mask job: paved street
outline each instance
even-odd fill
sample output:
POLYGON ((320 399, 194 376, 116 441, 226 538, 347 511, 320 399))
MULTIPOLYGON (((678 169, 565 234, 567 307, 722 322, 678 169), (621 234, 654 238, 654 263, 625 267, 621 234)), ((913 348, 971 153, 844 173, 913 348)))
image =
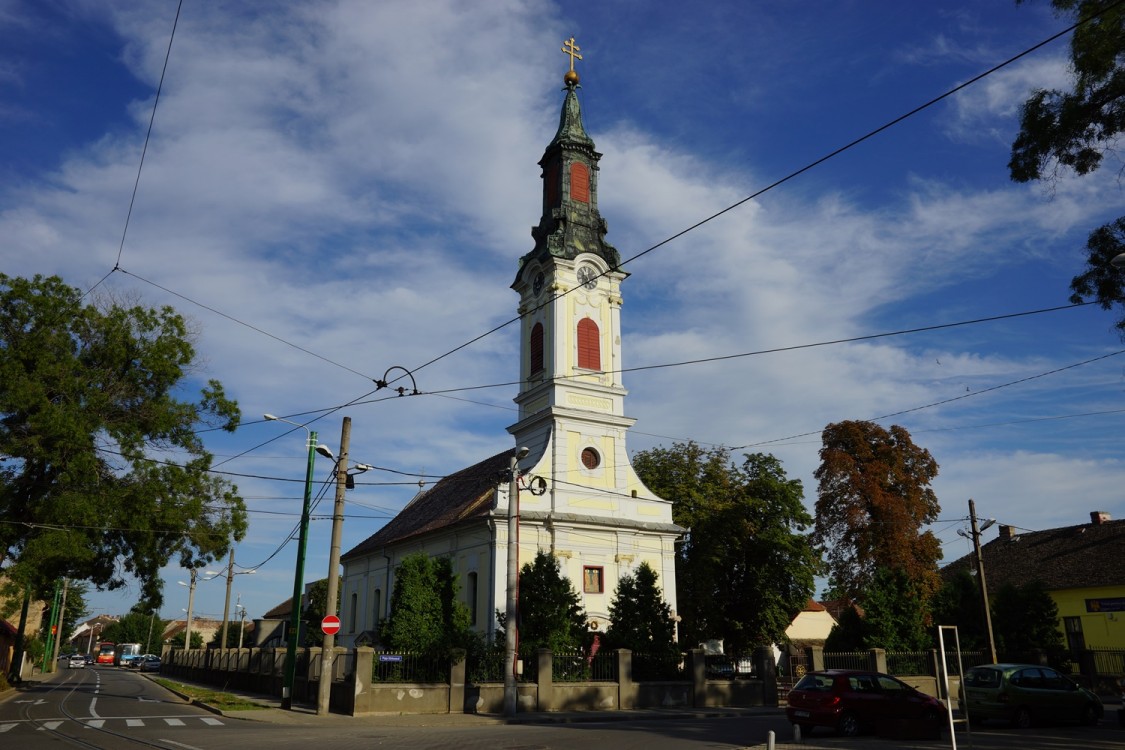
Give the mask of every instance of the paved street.
MULTIPOLYGON (((160 687, 143 675, 115 668, 62 670, 0 700, 0 747, 33 750, 78 746, 100 750, 132 750, 145 747, 166 750, 246 750, 253 747, 274 750, 348 750, 354 749, 408 750, 571 750, 577 747, 608 747, 614 750, 652 750, 736 748, 765 748, 769 731, 774 731, 778 750, 849 749, 904 750, 937 750, 952 747, 947 733, 942 741, 895 741, 875 737, 841 738, 819 729, 800 744, 794 744, 792 729, 778 709, 687 710, 520 715, 518 724, 510 724, 500 717, 460 715, 317 716, 308 706, 296 711, 281 711, 273 699, 258 697, 272 708, 224 715, 212 713, 160 687)), ((1114 705, 1098 727, 1064 726, 1019 731, 998 724, 973 732, 972 738, 958 731, 956 747, 977 750, 1068 750, 1075 748, 1118 750, 1125 746, 1125 728, 1118 727, 1114 705)))

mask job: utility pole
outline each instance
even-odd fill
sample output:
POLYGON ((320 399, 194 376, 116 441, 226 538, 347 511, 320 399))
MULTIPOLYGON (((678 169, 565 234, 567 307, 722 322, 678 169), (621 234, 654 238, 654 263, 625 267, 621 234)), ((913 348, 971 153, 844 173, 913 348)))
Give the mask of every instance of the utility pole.
POLYGON ((223 618, 222 632, 221 636, 220 649, 226 649, 228 646, 228 629, 229 611, 232 583, 233 579, 234 555, 234 550, 232 546, 229 555, 227 576, 226 579, 226 591, 223 618))
POLYGON ((58 612, 55 639, 53 650, 51 656, 56 669, 57 669, 57 662, 63 633, 66 605, 69 583, 69 578, 64 578, 61 599, 58 612))
POLYGON ((970 513, 971 531, 976 559, 980 590, 992 664, 996 664, 998 661, 991 619, 984 564, 981 552, 980 537, 980 531, 978 527, 974 500, 970 498, 968 502, 970 513))
MULTIPOLYGON (((333 517, 325 615, 336 615, 338 606, 339 573, 343 516, 347 483, 348 454, 350 446, 351 418, 344 416, 342 426, 340 451, 336 465, 336 488, 333 517)), ((333 660, 335 644, 335 633, 326 633, 323 638, 321 670, 318 691, 317 715, 325 715, 329 713, 333 660)))
MULTIPOLYGON (((57 619, 60 594, 60 587, 56 581, 49 618, 49 626, 46 645, 44 652, 41 672, 46 673, 47 669, 48 661, 51 657, 53 649, 55 630, 57 626, 57 619)), ((54 671, 54 664, 51 671, 54 671)))
POLYGON ((519 475, 518 462, 528 454, 528 448, 520 447, 515 450, 510 458, 509 473, 507 568, 506 611, 505 633, 506 639, 505 649, 504 712, 505 716, 515 716, 518 709, 518 686, 516 676, 518 633, 517 619, 519 565, 518 561, 519 475))

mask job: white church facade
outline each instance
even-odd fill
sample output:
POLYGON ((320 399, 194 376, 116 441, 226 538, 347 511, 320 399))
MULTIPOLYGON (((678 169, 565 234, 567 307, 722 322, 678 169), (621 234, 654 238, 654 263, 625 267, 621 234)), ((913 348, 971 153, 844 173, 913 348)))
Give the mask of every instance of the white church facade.
POLYGON ((597 208, 598 154, 584 128, 577 94, 578 78, 572 67, 564 79, 567 87, 558 130, 542 156, 543 213, 532 233, 536 246, 521 259, 512 288, 519 296, 521 328, 519 419, 507 429, 516 440, 500 453, 450 475, 415 496, 392 521, 342 556, 340 646, 377 642, 377 623, 388 614, 395 570, 406 556, 418 552, 450 558, 475 628, 491 636, 497 627, 495 611, 505 609, 509 502, 508 469, 517 449, 529 449, 518 463, 521 475, 517 504, 519 565, 531 562, 539 550, 554 554, 582 599, 591 630, 604 630, 618 579, 646 562, 658 573, 665 600, 676 612, 675 544, 685 530, 672 523, 672 502, 655 496, 639 479, 629 461, 625 438, 634 421, 624 414, 626 391, 622 383, 621 284, 626 278, 617 251, 605 241, 606 225, 597 208))

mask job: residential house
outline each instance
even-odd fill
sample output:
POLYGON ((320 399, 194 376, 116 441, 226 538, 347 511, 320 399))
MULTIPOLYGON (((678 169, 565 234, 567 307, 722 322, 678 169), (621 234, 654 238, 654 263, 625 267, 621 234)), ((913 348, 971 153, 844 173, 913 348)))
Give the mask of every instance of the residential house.
MULTIPOLYGON (((1068 647, 1074 654, 1090 647, 1125 649, 1125 521, 1111 519, 1108 513, 1097 511, 1090 513, 1090 523, 1040 531, 1028 531, 1000 524, 997 538, 982 545, 981 552, 989 592, 993 594, 1007 584, 1021 585, 1034 580, 1042 581, 1058 607, 1060 626, 1065 635, 1068 647)), ((976 571, 974 555, 970 554, 952 562, 942 569, 944 577, 965 570, 976 571)))

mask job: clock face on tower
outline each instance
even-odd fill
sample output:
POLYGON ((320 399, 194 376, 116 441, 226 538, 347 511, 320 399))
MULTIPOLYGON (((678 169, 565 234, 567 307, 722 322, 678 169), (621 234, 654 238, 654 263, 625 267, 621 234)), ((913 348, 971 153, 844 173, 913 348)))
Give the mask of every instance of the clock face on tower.
POLYGON ((535 275, 533 282, 533 294, 538 295, 542 289, 544 284, 545 278, 543 273, 540 272, 535 275))
POLYGON ((583 266, 578 269, 577 276, 579 283, 583 285, 587 290, 592 290, 596 288, 598 275, 592 266, 583 266))

